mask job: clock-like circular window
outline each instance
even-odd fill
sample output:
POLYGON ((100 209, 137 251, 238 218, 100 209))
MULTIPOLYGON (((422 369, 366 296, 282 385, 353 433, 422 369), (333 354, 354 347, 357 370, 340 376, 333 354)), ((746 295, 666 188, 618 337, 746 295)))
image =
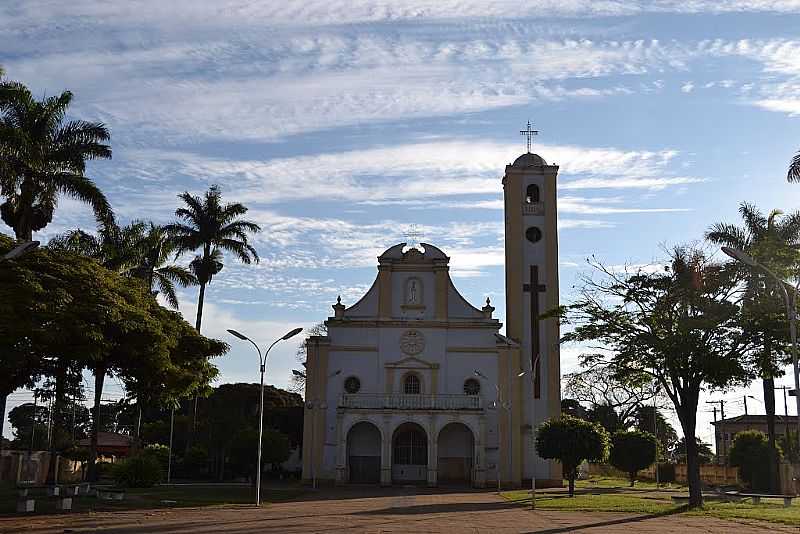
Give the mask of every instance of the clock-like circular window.
POLYGON ((346 379, 344 383, 344 388, 347 393, 352 394, 357 393, 360 389, 360 381, 356 376, 351 376, 346 379))
POLYGON ((463 389, 466 395, 477 395, 480 391, 480 384, 477 380, 470 378, 465 381, 463 389))
POLYGON ((542 232, 538 227, 532 226, 527 229, 525 234, 527 239, 531 242, 535 243, 541 240, 542 236, 542 232))

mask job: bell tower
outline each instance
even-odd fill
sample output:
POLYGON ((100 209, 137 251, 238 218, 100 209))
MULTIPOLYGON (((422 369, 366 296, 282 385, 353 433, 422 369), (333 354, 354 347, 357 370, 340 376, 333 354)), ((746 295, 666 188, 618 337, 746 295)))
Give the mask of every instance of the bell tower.
POLYGON ((537 486, 561 485, 560 465, 534 456, 531 430, 545 420, 560 415, 560 385, 559 326, 557 318, 542 319, 542 315, 559 306, 557 203, 557 165, 550 165, 540 156, 531 152, 531 136, 538 132, 529 128, 520 133, 528 136, 528 151, 506 167, 504 179, 506 303, 506 335, 520 344, 518 368, 508 370, 514 385, 511 392, 512 431, 512 463, 515 477, 529 482, 534 474, 537 486))

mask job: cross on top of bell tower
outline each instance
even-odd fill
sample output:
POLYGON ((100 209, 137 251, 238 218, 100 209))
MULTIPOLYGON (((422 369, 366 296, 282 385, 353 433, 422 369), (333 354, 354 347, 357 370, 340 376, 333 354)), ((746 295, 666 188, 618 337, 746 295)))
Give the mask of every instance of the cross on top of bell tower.
POLYGON ((519 135, 525 135, 527 138, 527 152, 531 154, 532 142, 532 137, 539 134, 538 130, 532 130, 530 121, 527 121, 527 130, 521 130, 519 135))

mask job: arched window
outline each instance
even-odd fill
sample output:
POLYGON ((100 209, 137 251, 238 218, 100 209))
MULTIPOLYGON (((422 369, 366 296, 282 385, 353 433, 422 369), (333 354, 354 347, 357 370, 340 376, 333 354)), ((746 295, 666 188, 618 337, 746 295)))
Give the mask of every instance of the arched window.
POLYGON ((526 196, 526 203, 531 204, 540 202, 540 191, 538 185, 532 184, 527 187, 526 196))
POLYGON ((404 377, 403 384, 403 390, 405 394, 420 394, 421 390, 421 386, 419 378, 414 374, 408 374, 404 377))
POLYGON ((466 395, 478 395, 480 391, 480 383, 476 379, 470 378, 464 382, 463 390, 466 395))

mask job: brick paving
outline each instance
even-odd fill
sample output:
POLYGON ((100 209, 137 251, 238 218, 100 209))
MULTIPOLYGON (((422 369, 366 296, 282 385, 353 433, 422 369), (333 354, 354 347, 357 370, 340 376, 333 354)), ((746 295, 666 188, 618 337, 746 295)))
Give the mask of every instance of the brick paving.
POLYGON ((452 492, 432 491, 419 488, 349 489, 326 490, 308 495, 295 502, 272 504, 259 509, 245 505, 233 506, 46 516, 0 518, 0 532, 37 534, 66 533, 160 534, 173 533, 200 534, 215 532, 234 533, 417 533, 537 533, 541 534, 614 532, 627 533, 724 533, 747 534, 773 532, 800 532, 800 528, 774 524, 737 522, 710 518, 675 515, 656 517, 646 515, 550 511, 532 511, 506 502, 491 492, 456 491, 452 492))

